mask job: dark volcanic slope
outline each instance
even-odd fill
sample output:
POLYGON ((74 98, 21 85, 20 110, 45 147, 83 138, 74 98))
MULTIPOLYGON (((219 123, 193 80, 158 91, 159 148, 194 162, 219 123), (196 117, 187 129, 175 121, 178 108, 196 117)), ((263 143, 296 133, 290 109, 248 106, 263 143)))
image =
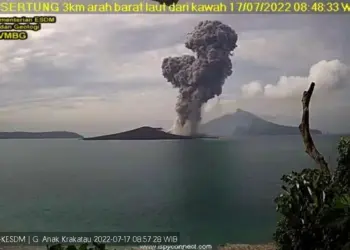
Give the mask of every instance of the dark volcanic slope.
POLYGON ((197 136, 182 136, 169 133, 163 131, 159 128, 154 128, 145 126, 139 128, 120 133, 88 138, 84 138, 84 140, 163 140, 184 139, 209 138, 213 138, 215 137, 197 136))
POLYGON ((82 138, 82 136, 76 133, 63 131, 53 131, 51 132, 0 132, 0 139, 59 139, 78 138, 82 138))

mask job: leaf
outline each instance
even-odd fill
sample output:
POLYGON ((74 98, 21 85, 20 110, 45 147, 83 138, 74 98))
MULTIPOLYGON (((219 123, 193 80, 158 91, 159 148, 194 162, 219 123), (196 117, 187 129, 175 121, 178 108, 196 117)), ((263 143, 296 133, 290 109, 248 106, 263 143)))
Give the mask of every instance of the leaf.
POLYGON ((341 250, 350 250, 350 242, 347 243, 343 246, 341 250))
POLYGON ((289 193, 289 189, 284 185, 283 184, 281 188, 286 192, 289 193))
POLYGON ((57 245, 53 245, 49 247, 49 250, 62 250, 63 249, 61 244, 55 244, 57 245))
POLYGON ((350 207, 350 200, 349 195, 342 195, 338 197, 335 200, 334 204, 334 208, 339 209, 345 209, 350 207))
POLYGON ((82 244, 79 248, 79 250, 88 250, 88 245, 89 244, 86 243, 82 244))
POLYGON ((326 194, 323 190, 322 192, 322 198, 323 204, 325 202, 326 194))
POLYGON ((65 249, 68 250, 78 250, 74 245, 70 245, 65 249))
POLYGON ((96 249, 101 250, 106 250, 106 248, 105 244, 99 244, 95 242, 93 242, 93 246, 94 245, 96 249))

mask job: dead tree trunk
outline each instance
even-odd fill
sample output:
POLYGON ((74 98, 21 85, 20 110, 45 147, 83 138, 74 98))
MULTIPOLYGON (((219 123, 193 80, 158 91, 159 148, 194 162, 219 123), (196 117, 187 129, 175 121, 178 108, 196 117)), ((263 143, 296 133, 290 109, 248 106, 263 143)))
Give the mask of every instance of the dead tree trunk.
POLYGON ((303 92, 302 100, 302 104, 303 110, 301 124, 299 125, 299 129, 301 133, 305 147, 305 151, 316 163, 320 168, 322 170, 330 174, 330 170, 328 166, 328 164, 325 160, 323 156, 317 149, 314 144, 313 140, 311 136, 309 122, 309 108, 310 100, 316 83, 312 82, 308 90, 303 92))

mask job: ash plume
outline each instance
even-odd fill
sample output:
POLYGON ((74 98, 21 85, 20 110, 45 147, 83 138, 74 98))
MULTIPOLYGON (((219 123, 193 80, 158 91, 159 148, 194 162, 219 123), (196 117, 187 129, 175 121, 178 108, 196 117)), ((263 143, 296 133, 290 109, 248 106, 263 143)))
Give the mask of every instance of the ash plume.
POLYGON ((232 74, 232 64, 230 58, 232 52, 237 46, 236 44, 238 37, 235 31, 228 26, 218 21, 203 21, 198 24, 191 33, 189 33, 186 41, 185 46, 196 54, 196 56, 189 55, 185 55, 178 57, 168 57, 163 60, 162 65, 162 71, 163 75, 174 87, 179 89, 179 94, 176 106, 176 111, 178 116, 173 128, 173 133, 185 135, 193 135, 197 133, 197 129, 201 119, 201 112, 203 104, 216 96, 220 96, 222 92, 222 87, 226 78, 232 74))

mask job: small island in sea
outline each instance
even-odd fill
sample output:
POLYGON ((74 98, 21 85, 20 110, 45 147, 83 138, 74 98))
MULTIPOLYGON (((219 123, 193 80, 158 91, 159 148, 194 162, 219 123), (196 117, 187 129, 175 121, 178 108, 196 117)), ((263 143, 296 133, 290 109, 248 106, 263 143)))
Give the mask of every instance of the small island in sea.
POLYGON ((209 138, 213 139, 218 138, 199 134, 200 135, 187 136, 172 134, 164 131, 160 128, 156 128, 145 126, 131 130, 119 133, 87 138, 83 138, 83 140, 165 140, 188 139, 192 139, 209 138))
POLYGON ((78 134, 73 132, 61 131, 52 131, 50 132, 0 132, 0 139, 67 139, 82 138, 82 136, 78 134))

